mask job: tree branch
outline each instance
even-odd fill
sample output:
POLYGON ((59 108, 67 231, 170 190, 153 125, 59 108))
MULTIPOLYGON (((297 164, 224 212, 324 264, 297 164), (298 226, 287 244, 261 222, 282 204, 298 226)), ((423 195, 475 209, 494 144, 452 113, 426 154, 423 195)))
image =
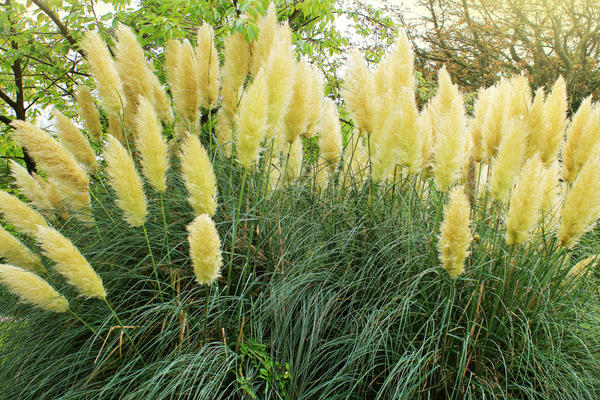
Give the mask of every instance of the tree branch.
POLYGON ((0 122, 1 122, 8 125, 8 126, 12 128, 12 126, 10 125, 13 120, 3 115, 0 115, 0 122))
POLYGON ((85 54, 83 50, 81 50, 77 44, 77 42, 72 36, 69 30, 62 22, 56 13, 47 5, 41 0, 33 0, 33 4, 34 3, 52 20, 59 30, 60 32, 73 47, 74 50, 78 52, 85 57, 85 54))
POLYGON ((0 89, 0 98, 8 104, 11 108, 15 109, 16 107, 16 102, 12 100, 9 96, 0 89))

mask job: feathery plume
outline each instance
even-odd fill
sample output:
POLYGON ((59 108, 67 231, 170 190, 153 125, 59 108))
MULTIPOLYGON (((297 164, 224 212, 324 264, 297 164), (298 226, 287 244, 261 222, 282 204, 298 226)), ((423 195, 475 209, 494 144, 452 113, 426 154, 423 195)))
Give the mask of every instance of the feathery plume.
POLYGON ((465 260, 468 254, 468 249, 472 239, 470 227, 471 222, 469 217, 470 209, 467 197, 462 186, 457 186, 450 191, 448 203, 444 207, 444 217, 440 229, 440 234, 438 248, 443 268, 447 270, 451 279, 454 279, 463 273, 465 260))
POLYGON ((200 103, 205 109, 213 109, 218 96, 219 88, 219 59, 214 42, 214 32, 212 26, 205 22, 199 29, 197 37, 196 57, 198 62, 198 77, 200 90, 200 103))
POLYGON ((419 129, 419 114, 412 89, 404 86, 399 92, 397 109, 395 115, 400 117, 390 135, 391 142, 390 147, 395 155, 394 159, 403 167, 407 167, 410 173, 416 173, 421 169, 423 162, 422 154, 423 144, 423 136, 419 129))
POLYGON ((265 95, 267 88, 264 74, 261 70, 257 75, 245 94, 242 98, 235 119, 237 127, 236 146, 238 160, 246 169, 250 169, 253 164, 258 160, 260 152, 260 144, 266 134, 268 128, 267 121, 268 99, 265 95))
POLYGON ((206 284, 209 285, 215 281, 220 275, 220 269, 222 265, 221 245, 219 235, 216 229, 214 222, 208 214, 201 214, 194 219, 187 227, 190 250, 190 256, 197 282, 202 285, 206 284))
POLYGON ((414 56, 410 42, 404 30, 403 29, 392 46, 389 54, 387 54, 379 65, 375 74, 376 87, 379 94, 383 94, 387 91, 391 92, 392 97, 397 97, 403 95, 402 91, 406 89, 414 91, 414 79, 413 70, 414 56))
POLYGON ((180 157, 184 183, 189 195, 188 200, 192 207, 196 215, 207 214, 212 217, 216 210, 217 204, 216 199, 217 195, 216 178, 207 152, 200 142, 197 136, 189 134, 182 144, 180 157))
POLYGON ((122 82, 126 101, 125 116, 125 120, 128 131, 135 129, 133 122, 137 109, 139 96, 142 95, 150 100, 151 104, 154 104, 154 83, 151 75, 153 74, 146 64, 144 52, 131 28, 119 22, 116 32, 117 39, 115 45, 116 67, 122 82))
POLYGON ((87 55, 87 61, 90 71, 96 82, 96 86, 98 90, 104 108, 108 114, 117 115, 122 112, 122 106, 125 101, 121 80, 119 74, 111 56, 104 42, 97 32, 89 31, 85 35, 80 45, 87 55))
POLYGON ((528 114, 531 104, 531 90, 527 78, 524 74, 520 74, 509 79, 509 83, 511 90, 510 94, 509 109, 510 116, 515 117, 521 117, 525 118, 528 114))
POLYGON ((11 173, 15 180, 21 194, 31 201, 38 210, 50 210, 52 207, 45 190, 40 185, 36 179, 31 176, 24 167, 23 167, 12 159, 10 163, 11 173))
POLYGON ((544 194, 544 186, 540 184, 544 177, 544 166, 538 155, 526 161, 517 180, 516 186, 511 194, 510 201, 510 206, 507 219, 507 229, 505 238, 508 245, 517 245, 526 241, 529 237, 531 232, 539 220, 544 194))
POLYGON ((45 132, 31 124, 21 121, 13 121, 12 125, 15 129, 14 134, 17 141, 20 145, 26 148, 41 168, 45 170, 49 177, 53 178, 61 191, 65 194, 64 197, 70 207, 77 211, 79 217, 84 218, 91 208, 91 204, 88 190, 89 180, 88 176, 68 150, 45 132))
POLYGON ((143 225, 145 221, 147 213, 147 206, 146 199, 144 194, 142 182, 137 172, 133 161, 125 149, 117 139, 109 134, 104 153, 107 165, 106 171, 108 175, 110 184, 117 196, 117 204, 124 213, 125 219, 131 226, 137 227, 143 225))
POLYGON ((375 85, 373 73, 368 68, 366 61, 360 53, 355 50, 350 53, 350 62, 347 68, 346 78, 342 87, 342 94, 347 104, 352 118, 360 132, 370 136, 373 132, 373 97, 375 94, 375 85))
POLYGON ((139 100, 138 113, 136 119, 136 128, 138 133, 136 142, 140 157, 143 172, 150 183, 156 190, 162 193, 166 192, 166 171, 168 167, 168 154, 167 144, 161 132, 161 126, 152 104, 145 98, 142 95, 139 100))
POLYGON ((302 61, 294 65, 294 76, 293 93, 288 110, 284 117, 283 132, 283 136, 288 143, 294 143, 299 135, 303 133, 307 130, 310 107, 315 106, 309 102, 309 98, 311 89, 308 85, 310 81, 311 75, 310 65, 306 61, 302 61))
POLYGON ((542 151, 543 146, 540 142, 544 140, 544 136, 547 128, 544 113, 544 106, 545 96, 543 88, 539 88, 536 92, 534 100, 525 118, 527 129, 527 147, 526 158, 531 158, 533 155, 542 151))
POLYGON ((236 90, 243 85, 250 68, 250 44, 247 42, 242 33, 236 32, 231 34, 225 39, 223 52, 224 56, 224 62, 222 74, 222 83, 223 87, 228 87, 236 90))
POLYGON ((485 146, 483 134, 483 126, 485 121, 485 117, 489 111, 490 104, 491 102, 492 92, 489 88, 485 89, 481 88, 478 93, 478 95, 474 105, 474 117, 469 124, 471 128, 470 129, 473 145, 474 156, 475 162, 480 162, 484 160, 486 156, 485 146))
POLYGON ((52 288, 45 280, 33 273, 18 267, 6 264, 0 264, 0 282, 8 288, 10 292, 17 296, 21 301, 31 304, 47 311, 62 313, 67 311, 68 307, 68 303, 66 299, 52 288))
POLYGON ((453 85, 447 70, 443 68, 438 72, 439 88, 435 97, 431 100, 430 109, 433 119, 435 161, 434 166, 434 175, 437 187, 444 192, 458 181, 466 158, 465 151, 465 120, 463 98, 457 86, 453 85))
POLYGON ((340 158, 342 150, 342 145, 341 128, 337 108, 334 102, 329 98, 325 99, 322 113, 321 122, 319 141, 320 158, 326 161, 329 165, 331 170, 335 170, 337 163, 340 158))
POLYGON ((269 105, 267 114, 269 123, 269 128, 266 134, 267 139, 270 139, 281 131, 283 119, 289 107, 293 92, 294 74, 294 60, 291 47, 289 27, 282 27, 275 42, 270 56, 263 68, 264 68, 269 105))
POLYGON ((263 16, 259 16, 257 20, 258 33, 258 37, 251 45, 252 53, 251 66, 251 73, 254 77, 267 61, 270 56, 276 36, 277 30, 277 11, 274 3, 271 3, 267 9, 267 13, 263 16))
POLYGON ((42 216, 36 211, 30 208, 27 204, 20 200, 15 196, 0 190, 0 212, 2 212, 4 218, 8 223, 16 228, 20 232, 29 235, 34 235, 37 230, 37 225, 46 225, 46 222, 42 216))
POLYGON ((600 136, 597 132, 600 121, 600 111, 592 108, 591 96, 583 100, 579 108, 573 117, 572 122, 567 131, 567 141, 562 154, 564 169, 564 179, 569 182, 573 181, 582 167, 596 151, 596 147, 600 139, 600 136))
POLYGON ((109 115, 108 120, 108 134, 114 137, 120 141, 124 146, 128 141, 123 131, 121 122, 119 116, 109 115))
POLYGON ((55 125, 60 139, 63 146, 72 153, 76 160, 86 167, 88 172, 93 173, 98 169, 98 163, 96 159, 96 155, 86 139, 78 128, 74 125, 72 121, 64 115, 59 110, 54 110, 54 117, 56 121, 55 125))
POLYGON ((506 132, 503 136, 497 153, 497 157, 493 160, 493 168, 490 183, 490 191, 494 199, 498 201, 504 201, 508 196, 521 167, 526 150, 526 137, 523 133, 525 128, 522 119, 513 118, 507 122, 506 132))
POLYGON ((553 86, 551 91, 544 104, 544 114, 547 119, 547 123, 544 138, 540 143, 541 144, 540 153, 542 160, 547 166, 556 160, 563 138, 563 131, 566 124, 567 106, 567 99, 566 86, 563 78, 559 77, 553 86))
POLYGON ((562 245, 569 248, 574 246, 582 235, 591 228, 592 223, 597 219, 600 214, 600 158, 597 157, 590 160, 584 165, 568 193, 565 199, 561 212, 558 234, 558 237, 562 245))
POLYGON ((75 95, 78 112, 83 121, 89 136, 91 140, 98 144, 101 140, 102 134, 102 128, 98 111, 95 104, 91 93, 87 87, 83 85, 79 85, 75 95))
POLYGON ((307 125, 303 135, 308 138, 314 136, 318 128, 320 121, 320 115, 322 108, 324 92, 322 73, 317 69, 311 67, 309 76, 306 85, 309 89, 307 101, 308 105, 307 125))
POLYGON ((483 137, 485 145, 485 151, 489 160, 496 157, 501 140, 506 119, 510 118, 509 107, 509 102, 511 98, 510 85, 507 80, 503 78, 494 87, 490 88, 490 103, 488 106, 488 110, 484 118, 482 129, 483 137))
POLYGON ((101 279, 71 241, 54 229, 46 226, 39 226, 36 235, 36 237, 46 256, 55 262, 54 269, 60 274, 65 277, 69 284, 76 288, 81 295, 90 298, 92 297, 102 299, 106 299, 106 293, 101 279))
POLYGON ((7 262, 13 265, 35 272, 40 270, 44 271, 40 258, 16 238, 7 231, 0 225, 0 258, 3 258, 7 262))
POLYGON ((200 115, 200 100, 201 87, 198 74, 199 70, 199 64, 194 50, 189 41, 185 40, 182 43, 175 40, 169 40, 165 47, 165 65, 168 77, 168 81, 170 86, 174 101, 174 111, 177 116, 193 126, 198 123, 200 115))
POLYGON ((173 123, 174 119, 170 104, 170 100, 165 91, 157 76, 153 73, 151 73, 150 78, 152 82, 153 88, 154 107, 158 116, 162 122, 168 124, 173 123))

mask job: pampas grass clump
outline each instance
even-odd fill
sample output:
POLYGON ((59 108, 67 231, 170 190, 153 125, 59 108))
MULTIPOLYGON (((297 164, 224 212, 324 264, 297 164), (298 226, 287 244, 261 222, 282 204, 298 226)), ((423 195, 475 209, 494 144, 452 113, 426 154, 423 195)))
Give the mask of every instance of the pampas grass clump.
POLYGON ((98 91, 80 90, 78 98, 83 134, 64 118, 60 141, 31 124, 16 122, 14 135, 38 163, 39 174, 29 175, 22 166, 12 165, 19 196, 0 191, 1 224, 0 264, 0 399, 175 399, 319 399, 342 398, 379 399, 600 399, 600 351, 596 263, 600 184, 597 150, 580 148, 594 142, 586 106, 568 124, 565 83, 560 77, 547 96, 539 89, 533 97, 525 76, 507 77, 477 94, 474 116, 466 116, 464 96, 444 68, 439 70, 437 94, 419 110, 415 101, 414 57, 407 36, 401 33, 381 63, 368 65, 363 54, 352 52, 340 100, 324 98, 323 76, 305 61, 296 60, 289 25, 279 24, 276 6, 257 17, 258 39, 248 43, 240 34, 225 34, 223 66, 218 55, 223 30, 204 25, 189 38, 165 43, 166 91, 131 28, 118 25, 114 60, 98 33, 86 33, 82 42, 98 91), (98 164, 90 178, 79 162, 94 158, 98 164), (345 113, 337 104, 347 105, 353 127, 338 120, 345 113), (92 155, 86 136, 103 147, 92 155), (95 92, 100 95, 101 113, 94 106, 95 92))

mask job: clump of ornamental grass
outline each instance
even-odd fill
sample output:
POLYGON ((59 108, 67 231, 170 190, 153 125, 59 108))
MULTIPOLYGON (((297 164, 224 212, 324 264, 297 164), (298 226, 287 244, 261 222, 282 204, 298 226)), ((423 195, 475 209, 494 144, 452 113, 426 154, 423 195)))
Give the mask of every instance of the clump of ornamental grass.
MULTIPOLYGON (((296 84, 299 76, 322 91, 319 76, 290 57, 289 27, 278 25, 274 6, 264 16, 259 18, 259 38, 235 62, 232 48, 247 48, 228 40, 225 62, 240 63, 223 67, 221 97, 213 94, 219 68, 212 64, 214 32, 205 25, 195 42, 169 42, 165 53, 175 120, 159 117, 170 108, 156 101, 156 82, 140 57, 113 61, 92 33, 86 36, 86 47, 101 52, 89 60, 104 97, 119 78, 124 90, 153 92, 123 95, 121 108, 112 110, 97 173, 86 191, 68 140, 41 136, 41 144, 56 150, 67 169, 60 170, 45 151, 33 152, 44 178, 14 167, 13 172, 24 199, 0 191, 4 244, 0 249, 0 300, 5 321, 0 322, 0 398, 39 399, 88 399, 253 398, 276 399, 350 398, 457 398, 598 399, 600 370, 595 257, 600 251, 594 232, 585 233, 597 221, 597 157, 590 156, 563 192, 554 144, 534 138, 537 127, 545 125, 542 135, 563 135, 561 80, 544 100, 544 110, 558 110, 554 116, 536 109, 525 76, 507 79, 480 94, 474 118, 466 129, 462 95, 443 70, 437 95, 422 111, 410 100, 395 101, 413 92, 412 53, 403 35, 381 65, 369 70, 361 54, 354 53, 344 90, 356 130, 340 125, 335 101, 324 100, 326 110, 318 117, 303 101, 319 105, 324 96, 296 84), (77 218, 79 211, 49 188, 70 185, 90 198, 89 218, 77 218), (228 135, 220 136, 212 127, 224 114, 211 109, 214 101, 226 108, 228 135), (129 73, 132 67, 145 72, 145 89, 118 75, 129 73), (179 131, 166 148, 165 131, 179 131), (275 77, 284 74, 278 84, 286 93, 274 91, 275 77), (316 133, 318 146, 303 140, 316 133), (307 143, 320 153, 311 159, 307 143), (372 118, 401 111, 382 120, 372 118)), ((139 51, 128 29, 119 27, 121 46, 139 51)), ((19 125, 16 134, 25 141, 36 127, 19 125)), ((97 132, 85 132, 93 141, 97 132)), ((102 97, 105 108, 112 100, 102 97)))

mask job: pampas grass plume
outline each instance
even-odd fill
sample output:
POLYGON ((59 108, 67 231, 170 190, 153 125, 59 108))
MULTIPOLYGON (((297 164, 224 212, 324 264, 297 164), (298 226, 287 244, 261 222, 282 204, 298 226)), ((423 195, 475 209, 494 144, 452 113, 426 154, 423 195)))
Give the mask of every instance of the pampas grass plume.
POLYGON ((263 16, 259 16, 257 20, 258 34, 258 38, 252 42, 251 49, 252 58, 251 59, 251 73, 254 77, 259 72, 260 68, 264 66, 269 58, 272 50, 273 44, 276 38, 277 28, 277 10, 274 3, 271 3, 268 8, 266 14, 263 16))
POLYGON ((440 228, 440 234, 438 248, 443 268, 447 270, 451 279, 454 279, 463 273, 465 260, 468 254, 468 249, 472 240, 472 236, 470 228, 471 221, 469 216, 470 210, 468 200, 463 187, 457 186, 450 191, 448 203, 444 207, 444 218, 440 228))
POLYGON ((18 267, 6 264, 0 264, 0 282, 8 288, 10 292, 17 296, 21 301, 31 304, 47 311, 62 313, 67 311, 68 307, 68 303, 66 299, 52 288, 45 280, 33 273, 18 267))
POLYGON ((294 143, 299 135, 303 133, 307 130, 310 108, 316 106, 310 102, 311 87, 309 86, 311 77, 311 69, 309 63, 302 61, 294 65, 294 76, 293 93, 290 105, 288 110, 284 117, 284 137, 287 143, 294 143))
POLYGON ((510 206, 506 223, 507 229, 505 238, 508 245, 517 245, 526 241, 529 237, 531 232, 539 221, 542 204, 544 196, 544 185, 540 185, 544 178, 544 166, 539 156, 538 155, 526 161, 517 180, 516 185, 511 194, 510 201, 510 206))
POLYGON ((167 144, 162 134, 161 126, 155 111, 148 99, 140 96, 138 109, 138 113, 136 117, 136 127, 138 133, 136 143, 140 157, 140 161, 144 175, 155 189, 163 194, 166 190, 166 171, 168 167, 168 151, 167 144))
POLYGON ((208 214, 201 214, 194 219, 187 227, 190 250, 190 256, 197 282, 202 285, 206 284, 209 285, 215 281, 220 275, 220 269, 222 265, 221 245, 219 235, 216 229, 214 222, 208 214))
POLYGON ((70 119, 57 110, 54 110, 54 117, 56 120, 56 128, 61 142, 73 155, 82 165, 84 165, 89 173, 95 173, 98 168, 98 163, 96 159, 96 155, 90 145, 88 141, 70 119))
POLYGON ((583 167, 567 194, 562 208, 558 232, 558 237, 562 245, 569 248, 574 246, 582 235, 591 228, 593 222, 597 219, 600 214, 600 158, 596 157, 588 161, 583 167))
POLYGON ((182 144, 180 157, 184 183, 189 195, 188 200, 192 207, 196 215, 207 214, 212 217, 216 211, 217 203, 216 199, 217 195, 216 178, 207 152, 200 142, 197 136, 189 134, 182 144))
POLYGON ((295 71, 294 66, 294 59, 291 48, 289 27, 285 28, 282 27, 275 41, 269 58, 264 66, 264 70, 269 103, 268 114, 269 128, 266 135, 267 139, 270 139, 281 131, 283 119, 288 110, 293 93, 294 75, 295 71))
POLYGON ((566 118, 568 105, 567 100, 566 84, 563 78, 559 77, 553 86, 551 91, 544 104, 544 114, 547 119, 546 133, 544 136, 544 140, 540 142, 541 146, 540 153, 543 162, 548 166, 557 159, 559 150, 563 140, 563 131, 566 124, 566 118))
POLYGON ((44 271, 40 258, 16 238, 7 231, 0 225, 0 258, 2 258, 9 263, 34 272, 41 270, 44 271))
POLYGON ((439 87, 437 95, 431 100, 430 109, 433 120, 435 161, 433 170, 436 184, 440 190, 446 191, 459 180, 466 159, 465 150, 465 123, 464 106, 462 96, 457 87, 453 85, 446 68, 441 68, 438 74, 439 87))
POLYGON ((198 76, 200 91, 200 104, 207 109, 213 109, 218 96, 219 88, 219 57, 214 42, 214 31, 211 25, 205 23, 198 29, 196 55, 198 66, 198 76))
POLYGON ((587 162, 594 152, 600 138, 597 131, 600 123, 599 111, 593 108, 590 96, 583 100, 579 108, 573 117, 571 124, 567 130, 567 141, 562 154, 564 169, 564 179, 569 182, 573 182, 583 165, 587 162))
POLYGON ((267 90, 265 76, 261 70, 255 78, 253 82, 244 95, 241 100, 239 108, 235 118, 237 129, 236 143, 237 159, 246 169, 250 169, 253 164, 258 160, 260 152, 260 144, 265 136, 268 129, 267 120, 268 104, 268 100, 265 95, 267 90))
POLYGON ((108 114, 117 115, 122 112, 122 106, 125 100, 121 81, 119 74, 105 43, 97 32, 90 31, 85 34, 80 45, 85 52, 87 57, 87 63, 91 73, 96 81, 98 91, 104 108, 108 114))
POLYGON ((26 169, 15 161, 11 160, 10 164, 11 172, 13 176, 21 194, 31 201, 38 210, 48 210, 52 209, 52 205, 45 190, 34 177, 29 174, 26 169))
POLYGON ((224 61, 222 73, 223 79, 223 87, 228 87, 234 89, 238 89, 243 85, 250 68, 250 44, 247 42, 242 33, 238 32, 230 34, 225 40, 223 49, 224 61))
POLYGON ((490 191, 494 199, 498 201, 502 201, 506 200, 508 196, 521 167, 526 150, 526 137, 524 134, 525 128, 523 120, 516 117, 506 122, 505 130, 498 151, 497 156, 493 161, 492 168, 492 174, 490 182, 490 191))
POLYGON ((106 171, 108 175, 110 184, 117 196, 117 204, 124 213, 125 219, 131 226, 137 227, 143 225, 145 221, 147 213, 147 206, 146 199, 144 194, 142 182, 135 168, 134 162, 125 149, 117 139, 109 134, 104 153, 107 165, 106 171))
POLYGON ((0 190, 0 209, 6 222, 15 227, 20 232, 32 236, 36 233, 38 225, 46 225, 46 221, 41 215, 15 196, 0 190))
POLYGON ((91 93, 87 87, 83 85, 79 85, 75 95, 75 97, 79 114, 83 121, 90 138, 93 142, 98 143, 101 141, 102 133, 102 127, 98 111, 91 93))
MULTIPOLYGON (((135 34, 129 26, 119 23, 116 30, 116 39, 115 47, 116 67, 123 84, 123 88, 126 100, 126 110, 130 113, 135 113, 139 96, 142 95, 150 99, 151 103, 154 104, 154 83, 151 76, 152 74, 147 65, 145 59, 144 51, 140 45, 135 34)), ((131 119, 132 115, 129 115, 127 119, 131 119)))
POLYGON ((46 226, 39 226, 36 235, 36 237, 46 256, 55 262, 54 269, 60 274, 83 296, 87 298, 93 298, 106 299, 106 293, 101 279, 71 241, 54 229, 46 226))
POLYGON ((354 123, 362 134, 371 135, 373 132, 373 120, 372 116, 373 110, 372 103, 372 98, 375 94, 375 86, 373 73, 368 68, 366 61, 360 52, 355 50, 350 53, 350 61, 348 65, 345 79, 342 88, 342 94, 354 123))
POLYGON ((324 101, 320 127, 319 142, 320 158, 324 160, 330 165, 330 169, 334 169, 341 156, 342 148, 342 142, 341 129, 338 112, 336 105, 331 98, 324 99, 324 101))
MULTIPOLYGON (((91 208, 91 204, 88 189, 89 181, 89 177, 70 152, 62 145, 42 130, 26 122, 20 121, 13 121, 12 125, 15 129, 14 134, 15 138, 20 145, 26 148, 38 164, 49 176, 55 180, 60 190, 66 194, 64 197, 67 202, 75 211, 80 212, 88 213, 91 208)), ((85 214, 77 214, 82 217, 85 214)))

